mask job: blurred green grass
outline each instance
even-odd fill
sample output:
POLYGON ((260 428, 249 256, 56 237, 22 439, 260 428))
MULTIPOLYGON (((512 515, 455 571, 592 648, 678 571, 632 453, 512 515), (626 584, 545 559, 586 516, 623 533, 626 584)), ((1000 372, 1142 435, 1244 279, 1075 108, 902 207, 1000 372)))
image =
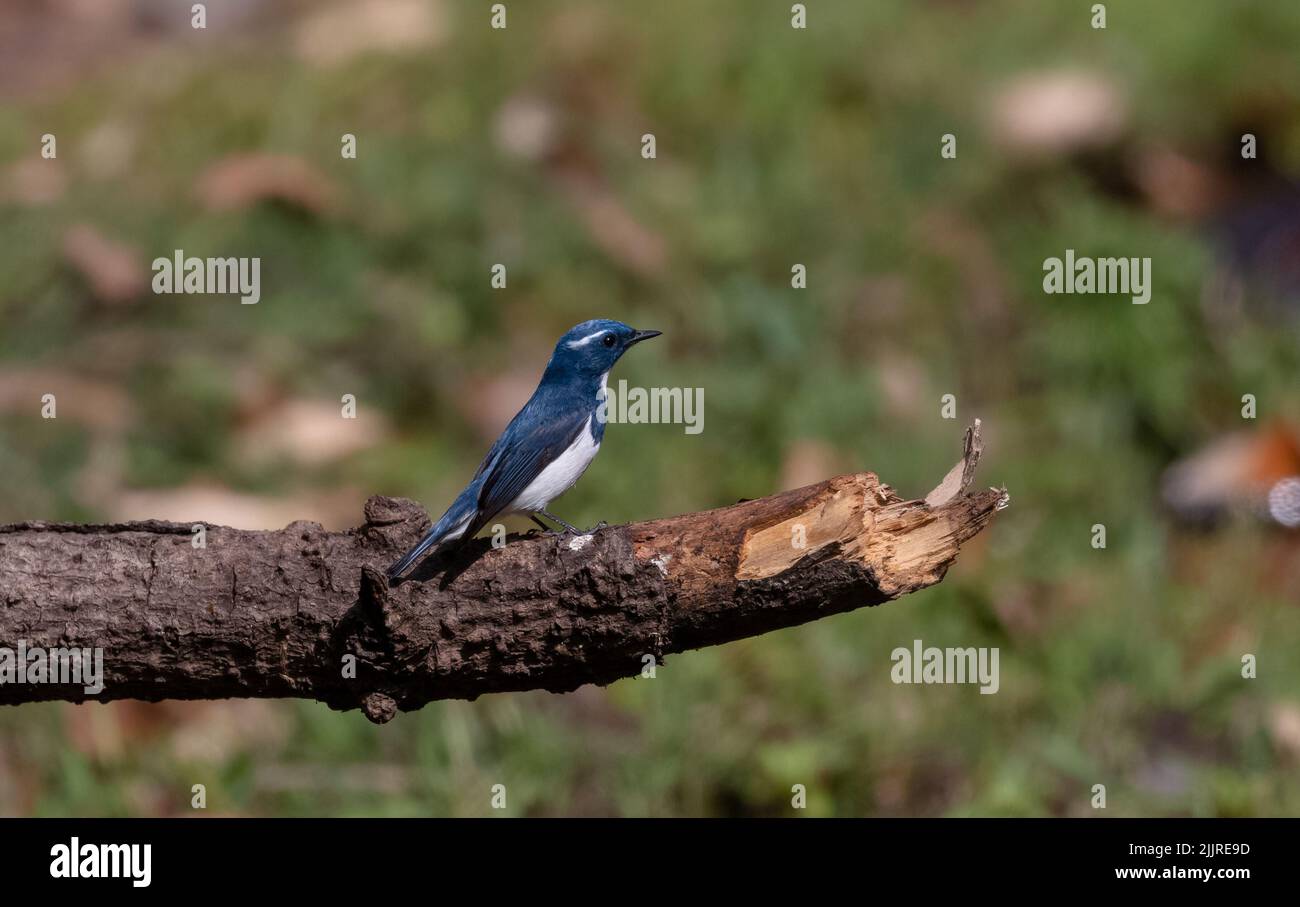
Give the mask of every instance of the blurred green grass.
MULTIPOLYGON (((282 732, 234 740, 217 758, 178 758, 175 732, 144 733, 107 754, 72 743, 66 710, 50 705, 0 711, 0 810, 48 815, 186 811, 191 783, 207 783, 210 810, 257 814, 484 815, 492 783, 508 785, 510 814, 788 815, 791 784, 809 787, 808 814, 1086 815, 1093 783, 1108 785, 1108 814, 1296 814, 1295 762, 1269 731, 1270 710, 1300 698, 1295 604, 1264 581, 1265 530, 1237 524, 1214 536, 1191 578, 1157 504, 1158 477, 1172 454, 1237 425, 1240 393, 1253 392, 1273 413, 1298 417, 1296 335, 1248 323, 1227 343, 1214 343, 1198 302, 1213 261, 1202 236, 1100 188, 1063 159, 1025 169, 997 150, 983 110, 1001 80, 1042 67, 1083 66, 1113 77, 1132 109, 1129 141, 1199 148, 1236 124, 1243 96, 1300 92, 1300 7, 1288 2, 1110 4, 1108 30, 1089 30, 1084 6, 1019 3, 812 3, 807 32, 789 29, 789 4, 670 1, 644 9, 551 1, 512 6, 506 32, 489 31, 479 4, 445 3, 449 36, 426 53, 364 56, 332 70, 302 64, 279 32, 152 49, 62 93, 0 106, 0 165, 31 155, 35 136, 54 131, 66 156, 104 123, 126 124, 139 139, 130 167, 111 180, 92 180, 74 164, 62 199, 0 216, 0 368, 49 367, 122 388, 134 408, 121 445, 126 486, 164 489, 203 479, 242 492, 310 496, 341 485, 366 493, 405 494, 438 509, 469 475, 489 440, 465 401, 498 374, 537 374, 556 335, 586 317, 614 317, 666 333, 617 367, 629 384, 705 388, 705 432, 693 437, 674 425, 612 426, 600 457, 559 509, 576 524, 627 521, 716 506, 775 491, 796 443, 817 442, 842 471, 870 467, 905 495, 924 495, 957 456, 962 425, 981 416, 988 440, 981 481, 1009 486, 1012 505, 939 586, 906 600, 668 660, 655 677, 559 697, 539 693, 435 704, 382 728, 312 703, 277 703, 267 715, 282 732), (63 229, 86 220, 144 254, 255 255, 264 259, 262 302, 148 295, 135 307, 96 306, 60 252, 63 229), (285 394, 335 399, 348 392, 396 426, 383 445, 322 466, 248 462, 239 455, 240 373, 247 369, 285 394), (521 94, 551 102, 583 167, 668 250, 663 268, 641 275, 607 252, 544 164, 503 153, 495 132, 502 107, 521 94), (327 219, 278 205, 211 214, 193 197, 197 177, 221 157, 251 150, 295 155, 342 190, 343 214, 327 219), (1133 307, 1125 298, 1042 295, 1041 261, 1068 248, 1154 259, 1153 304, 1133 307), (1000 646, 1002 691, 891 685, 889 651, 918 637, 930 645, 1000 646), (1260 678, 1239 679, 1240 652, 1259 655, 1260 678), (911 382, 891 395, 885 370, 903 364, 911 382), (358 135, 358 160, 339 159, 339 135, 358 135), (660 159, 640 159, 639 137, 656 133, 660 159), (793 262, 808 265, 808 290, 788 287, 793 262), (942 393, 957 395, 958 422, 939 418, 942 393), (958 135, 958 160, 938 156, 942 133, 958 135), (489 267, 504 261, 508 288, 489 287, 489 267), (1108 525, 1107 550, 1088 544, 1096 522, 1108 525), (127 336, 135 353, 100 357, 127 336)), ((78 491, 94 443, 88 428, 39 420, 34 409, 0 417, 0 519, 101 519, 78 491)), ((1300 118, 1279 133, 1275 157, 1300 171, 1300 118)))

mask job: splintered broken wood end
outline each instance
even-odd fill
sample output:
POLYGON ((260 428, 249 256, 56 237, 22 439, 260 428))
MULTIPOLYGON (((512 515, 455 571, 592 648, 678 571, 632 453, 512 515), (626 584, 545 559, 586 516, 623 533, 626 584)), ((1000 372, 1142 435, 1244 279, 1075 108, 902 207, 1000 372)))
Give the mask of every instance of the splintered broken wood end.
POLYGON ((736 575, 737 580, 764 580, 780 575, 809 558, 830 558, 859 563, 871 574, 882 597, 891 598, 937 583, 955 558, 961 545, 986 525, 994 513, 1007 505, 1007 495, 1001 488, 967 495, 982 449, 979 419, 965 433, 962 458, 924 500, 904 501, 872 473, 841 476, 815 486, 814 492, 797 501, 793 511, 774 523, 751 528, 744 533, 736 575))
POLYGON ((949 501, 967 489, 971 483, 982 451, 981 420, 977 419, 967 429, 964 437, 962 458, 954 466, 939 485, 926 496, 925 503, 931 507, 937 507, 949 501))

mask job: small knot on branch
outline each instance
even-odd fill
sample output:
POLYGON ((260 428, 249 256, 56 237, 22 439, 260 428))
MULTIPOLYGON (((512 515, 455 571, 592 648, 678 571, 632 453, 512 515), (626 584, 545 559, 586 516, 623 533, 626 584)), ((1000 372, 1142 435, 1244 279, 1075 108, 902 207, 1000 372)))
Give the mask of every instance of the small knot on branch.
POLYGON ((367 499, 364 509, 366 524, 372 526, 386 526, 413 520, 428 520, 427 513, 423 507, 411 499, 374 495, 367 499))
POLYGON ((427 512, 421 505, 410 499, 376 495, 367 500, 364 508, 365 524, 361 529, 362 533, 395 548, 404 547, 431 525, 427 512))
POLYGON ((397 711, 397 703, 392 697, 380 692, 372 692, 362 701, 361 708, 366 717, 375 724, 385 724, 394 717, 397 711))

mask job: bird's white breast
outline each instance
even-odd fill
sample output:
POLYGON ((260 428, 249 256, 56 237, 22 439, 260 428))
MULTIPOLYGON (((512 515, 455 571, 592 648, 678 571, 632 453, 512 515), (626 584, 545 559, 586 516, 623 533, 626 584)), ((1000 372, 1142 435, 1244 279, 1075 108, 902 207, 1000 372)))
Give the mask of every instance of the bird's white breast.
POLYGON ((515 512, 532 512, 546 508, 549 503, 573 486, 593 460, 600 446, 591 435, 591 416, 571 445, 544 469, 523 491, 509 509, 515 512))

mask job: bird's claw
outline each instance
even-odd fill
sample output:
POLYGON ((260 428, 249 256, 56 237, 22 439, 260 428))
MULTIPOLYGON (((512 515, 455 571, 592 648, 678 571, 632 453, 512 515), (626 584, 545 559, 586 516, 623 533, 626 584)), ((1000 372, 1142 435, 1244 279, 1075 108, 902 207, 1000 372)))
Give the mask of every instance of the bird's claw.
POLYGON ((570 527, 552 531, 547 534, 562 537, 580 537, 589 536, 603 529, 607 528, 608 524, 603 521, 594 526, 584 529, 576 527, 570 527))

